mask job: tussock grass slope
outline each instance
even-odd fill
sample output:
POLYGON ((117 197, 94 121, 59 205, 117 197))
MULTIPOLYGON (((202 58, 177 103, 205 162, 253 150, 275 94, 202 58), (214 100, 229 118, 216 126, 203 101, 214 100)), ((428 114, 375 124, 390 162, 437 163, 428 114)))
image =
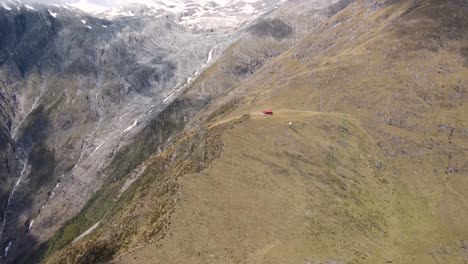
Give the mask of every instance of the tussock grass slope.
POLYGON ((192 263, 301 263, 308 260, 333 261, 360 261, 381 256, 382 252, 376 252, 379 245, 385 242, 388 231, 387 217, 389 212, 392 185, 388 180, 383 165, 376 167, 382 161, 376 143, 361 126, 348 116, 340 114, 281 111, 271 117, 255 115, 232 130, 226 130, 223 136, 224 150, 221 158, 215 161, 210 169, 201 173, 187 175, 181 179, 182 190, 179 202, 175 208, 170 234, 157 244, 146 246, 130 255, 125 255, 115 263, 177 263, 187 261, 192 263))
MULTIPOLYGON (((123 218, 127 211, 144 215, 127 230, 123 238, 133 240, 113 252, 115 263, 311 263, 329 261, 349 263, 462 263, 467 260, 468 182, 468 108, 468 73, 466 51, 468 44, 468 10, 465 2, 452 0, 368 1, 358 0, 351 3, 322 23, 290 49, 267 61, 245 78, 225 79, 230 61, 219 61, 206 71, 194 85, 211 89, 230 87, 226 93, 216 89, 217 98, 198 114, 197 126, 191 126, 193 135, 205 135, 204 130, 216 131, 216 158, 199 159, 206 150, 213 150, 197 141, 189 148, 176 139, 172 149, 183 149, 185 164, 203 165, 201 170, 179 170, 179 163, 153 163, 148 165, 145 181, 156 189, 167 179, 177 178, 177 190, 165 196, 153 191, 137 191, 139 199, 127 200, 113 215, 121 224, 134 218, 123 218), (169 220, 163 225, 152 201, 163 197, 171 202, 169 220), (275 110, 274 116, 257 115, 266 108, 275 110), (160 226, 144 224, 154 214, 160 226), (221 84, 225 81, 229 84, 209 87, 208 83, 221 84), (161 230, 165 230, 164 236, 156 235, 161 230), (149 232, 147 237, 141 230, 149 232)), ((119 227, 117 222, 107 222, 78 246, 69 246, 65 252, 92 252, 95 241, 118 241, 118 239, 104 240, 119 227)), ((202 90, 188 90, 184 96, 198 97, 202 90)), ((235 45, 226 51, 227 57, 235 55, 235 45)), ((170 158, 173 152, 169 150, 159 154, 170 158)), ((136 181, 136 190, 148 185, 136 181)))

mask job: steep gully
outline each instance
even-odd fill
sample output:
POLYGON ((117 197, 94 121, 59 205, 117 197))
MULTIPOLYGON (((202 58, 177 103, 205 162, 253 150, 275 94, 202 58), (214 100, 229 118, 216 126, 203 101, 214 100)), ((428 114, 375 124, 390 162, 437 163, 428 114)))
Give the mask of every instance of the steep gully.
MULTIPOLYGON (((5 208, 3 216, 2 221, 0 232, 0 242, 3 238, 4 230, 8 222, 8 214, 13 199, 17 191, 20 186, 22 181, 27 174, 28 162, 27 153, 23 153, 25 154, 22 162, 23 164, 23 168, 18 179, 15 184, 8 198, 6 207, 5 208)), ((16 141, 18 134, 17 134, 19 129, 32 112, 37 109, 38 105, 44 94, 45 84, 41 85, 41 89, 39 94, 36 98, 31 108, 24 116, 17 126, 13 131, 12 135, 12 139, 16 141)), ((4 256, 7 257, 9 250, 13 245, 13 241, 9 241, 7 246, 4 250, 4 256)), ((33 222, 31 222, 29 228, 31 228, 33 222)))
MULTIPOLYGON (((8 222, 8 214, 13 199, 24 178, 27 174, 28 163, 27 156, 28 156, 26 152, 25 158, 22 163, 24 164, 20 176, 16 182, 8 198, 3 217, 0 232, 0 242, 3 238, 4 230, 8 222)), ((213 53, 218 45, 215 45, 208 53, 206 62, 196 71, 189 77, 185 83, 165 98, 162 102, 163 104, 167 103, 191 83, 211 62, 213 58, 213 53)), ((40 93, 35 100, 30 110, 25 115, 13 131, 12 137, 16 142, 19 129, 32 112, 38 107, 39 103, 43 96, 45 85, 42 85, 40 93)), ((149 110, 142 116, 135 119, 134 123, 121 132, 123 135, 136 127, 141 119, 150 114, 154 110, 149 110)), ((4 250, 4 257, 7 257, 9 252, 14 245, 14 241, 10 240, 4 250)), ((73 169, 77 167, 82 159, 86 151, 82 150, 79 159, 73 169)), ((94 149, 90 155, 91 156, 101 148, 106 142, 100 144, 94 149)), ((60 186, 60 181, 52 191, 49 198, 53 198, 55 192, 60 186)), ((34 219, 29 222, 29 230, 33 227, 34 219)), ((86 234, 81 235, 86 237, 86 234)), ((42 206, 43 209, 46 206, 42 206)), ((66 175, 64 174, 62 178, 66 175)))

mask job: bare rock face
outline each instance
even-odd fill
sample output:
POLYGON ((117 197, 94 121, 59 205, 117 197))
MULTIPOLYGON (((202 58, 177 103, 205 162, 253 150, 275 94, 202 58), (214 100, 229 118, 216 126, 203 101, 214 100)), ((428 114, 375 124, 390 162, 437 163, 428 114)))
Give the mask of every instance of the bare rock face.
POLYGON ((209 94, 195 101, 175 100, 219 55, 224 48, 237 39, 251 21, 275 8, 279 1, 260 1, 252 5, 239 1, 225 7, 212 2, 201 10, 187 2, 181 2, 179 8, 169 8, 157 2, 135 3, 124 8, 89 14, 67 4, 54 5, 1 1, 0 14, 0 211, 1 218, 0 253, 2 262, 12 262, 20 255, 46 240, 68 220, 78 213, 103 185, 123 178, 164 144, 175 133, 181 130, 209 101, 209 94))
MULTIPOLYGON (((102 172, 121 146, 131 141, 132 132, 164 108, 164 100, 177 89, 181 88, 191 75, 205 63, 209 50, 217 43, 216 36, 206 36, 202 38, 184 30, 165 18, 155 21, 143 21, 132 19, 112 22, 82 15, 79 19, 71 15, 55 19, 45 10, 36 11, 4 12, 1 26, 11 42, 3 43, 2 66, 0 73, 2 81, 2 94, 11 98, 16 95, 16 101, 4 101, 5 107, 14 109, 6 114, 7 120, 2 132, 2 149, 12 149, 17 143, 24 155, 20 157, 12 151, 4 159, 2 174, 10 171, 11 175, 2 177, 2 181, 18 188, 1 190, 10 194, 10 199, 3 195, 3 223, 1 235, 1 243, 6 246, 13 240, 15 245, 23 244, 22 237, 27 237, 24 243, 31 245, 29 237, 36 236, 39 241, 47 238, 66 220, 80 209, 108 176, 102 172), (22 174, 13 173, 14 159, 21 159, 24 167, 22 174)), ((15 252, 11 246, 5 255, 12 256, 15 252)))

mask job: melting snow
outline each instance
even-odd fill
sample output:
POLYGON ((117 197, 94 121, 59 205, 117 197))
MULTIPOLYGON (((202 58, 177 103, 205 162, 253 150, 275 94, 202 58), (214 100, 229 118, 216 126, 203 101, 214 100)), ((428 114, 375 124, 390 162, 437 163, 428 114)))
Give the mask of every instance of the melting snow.
POLYGON ((98 5, 88 0, 81 0, 76 3, 71 4, 71 6, 75 7, 84 11, 87 12, 93 13, 94 12, 102 12, 106 10, 107 8, 103 6, 98 5))
POLYGON ((124 133, 131 130, 132 129, 138 124, 138 119, 136 119, 132 125, 127 128, 123 131, 124 133))
POLYGON ((31 10, 35 10, 33 7, 26 4, 25 5, 26 8, 31 10))
POLYGON ((56 18, 57 17, 57 13, 52 12, 51 10, 47 9, 47 10, 52 17, 56 18))
POLYGON ((210 63, 212 59, 212 55, 215 48, 215 47, 213 48, 209 51, 207 60, 204 66, 205 66, 210 63))
MULTIPOLYGON (((186 83, 179 88, 174 92, 172 93, 163 100, 163 103, 165 103, 170 99, 177 93, 180 91, 187 85, 199 74, 200 70, 197 70, 193 75, 188 78, 187 79, 186 83)), ((216 45, 209 51, 207 60, 205 64, 200 68, 203 69, 212 61, 213 57, 213 51, 215 50, 216 46, 216 45)))
POLYGON ((104 28, 108 28, 108 26, 104 25, 101 26, 104 28))
POLYGON ((100 149, 103 144, 102 143, 95 148, 95 150, 89 155, 91 156, 98 150, 100 149))
POLYGON ((84 155, 84 153, 85 152, 81 151, 80 157, 77 162, 75 166, 73 168, 74 170, 77 166, 78 168, 78 166, 84 155))
POLYGON ((66 5, 62 5, 60 6, 68 10, 72 11, 72 9, 71 9, 66 5))
MULTIPOLYGON (((111 19, 121 17, 131 17, 137 15, 128 7, 138 7, 150 16, 159 15, 165 13, 175 14, 181 18, 180 23, 185 26, 192 29, 199 28, 210 29, 214 27, 236 27, 251 19, 253 14, 259 14, 255 4, 259 0, 162 0, 129 0, 103 1, 109 3, 113 3, 113 5, 104 4, 100 4, 95 0, 76 0, 71 6, 100 17, 111 19), (142 6, 147 9, 141 9, 142 6)), ((264 7, 261 10, 266 11, 264 7)))
POLYGON ((5 249, 4 256, 7 257, 10 249, 13 244, 13 241, 9 241, 7 247, 5 249))
POLYGON ((24 176, 28 166, 28 162, 27 161, 24 165, 24 166, 19 178, 16 183, 9 197, 8 196, 7 204, 4 210, 3 220, 0 231, 0 240, 2 239, 5 226, 6 226, 7 220, 7 213, 12 199, 16 192, 16 191, 20 184, 24 176))
POLYGON ((9 11, 13 10, 9 7, 3 2, 2 1, 1 5, 3 8, 9 11))
POLYGON ((166 103, 174 94, 175 93, 171 93, 170 95, 166 97, 163 101, 163 103, 166 103))
POLYGON ((92 27, 90 26, 86 26, 87 28, 92 29, 92 27))
POLYGON ((251 5, 248 5, 244 6, 244 7, 242 11, 242 13, 247 14, 251 14, 255 13, 255 8, 251 5))

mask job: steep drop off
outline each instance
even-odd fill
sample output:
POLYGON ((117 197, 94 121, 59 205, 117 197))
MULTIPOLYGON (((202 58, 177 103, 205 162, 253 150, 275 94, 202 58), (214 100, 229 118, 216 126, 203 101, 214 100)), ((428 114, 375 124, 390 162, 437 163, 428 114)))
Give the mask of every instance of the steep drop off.
MULTIPOLYGON (((161 148, 170 137, 181 131, 193 114, 179 109, 183 107, 194 107, 207 102, 172 103, 218 55, 219 51, 238 37, 250 21, 273 9, 273 5, 266 5, 248 16, 244 15, 218 28, 202 28, 192 29, 180 21, 182 17, 172 12, 134 6, 129 8, 139 12, 139 16, 128 12, 112 17, 102 17, 87 13, 67 5, 46 5, 13 1, 0 1, 0 123, 0 159, 0 194, 1 202, 0 261, 15 262, 16 257, 31 253, 34 247, 50 238, 67 221, 76 215, 101 188, 103 184, 124 179, 128 173, 161 148)), ((241 14, 242 4, 229 15, 241 14)), ((187 19, 194 16, 183 14, 187 19)))
POLYGON ((66 223, 51 239, 37 247, 33 256, 25 256, 21 260, 28 264, 32 259, 46 263, 180 263, 313 263, 317 262, 380 263, 462 263, 467 261, 468 179, 468 117, 467 113, 468 65, 468 6, 465 1, 419 0, 357 0, 339 2, 328 6, 317 0, 317 8, 306 1, 291 2, 247 27, 244 34, 223 51, 219 58, 209 67, 135 137, 135 141, 115 157, 115 171, 80 213, 66 223), (274 109, 274 116, 260 116, 262 109, 274 109))
MULTIPOLYGON (((462 1, 416 0, 412 1, 358 1, 341 1, 327 10, 330 17, 297 38, 299 43, 275 49, 279 54, 265 59, 244 61, 235 58, 241 49, 253 51, 259 45, 243 45, 247 40, 234 43, 213 66, 206 70, 180 98, 190 101, 208 91, 218 91, 219 96, 199 112, 187 129, 187 135, 205 135, 206 129, 218 131, 222 152, 213 159, 198 147, 186 148, 184 139, 175 139, 170 150, 164 151, 152 158, 190 156, 185 165, 200 169, 187 171, 177 163, 147 164, 144 176, 134 183, 133 200, 118 200, 119 207, 93 233, 60 251, 46 261, 52 263, 85 261, 102 257, 106 260, 114 258, 115 263, 156 263, 179 262, 202 263, 275 263, 328 261, 358 263, 461 263, 467 260, 467 185, 467 98, 468 72, 466 60, 468 6, 462 1), (106 246, 115 244, 112 233, 120 229, 130 241, 109 250, 106 246), (175 182, 164 194, 158 193, 158 188, 145 189, 152 184, 162 186, 175 182), (261 109, 279 110, 271 117, 259 116, 261 109), (146 206, 151 199, 157 201, 162 198, 165 202, 158 206, 146 206), (129 227, 125 223, 131 219, 146 219, 129 227)), ((267 31, 282 23, 268 21, 258 25, 267 31)), ((289 25, 296 25, 306 17, 298 16, 289 25)), ((212 144, 200 144, 209 154, 212 144)), ((282 29, 272 36, 281 36, 289 30, 282 29)))

